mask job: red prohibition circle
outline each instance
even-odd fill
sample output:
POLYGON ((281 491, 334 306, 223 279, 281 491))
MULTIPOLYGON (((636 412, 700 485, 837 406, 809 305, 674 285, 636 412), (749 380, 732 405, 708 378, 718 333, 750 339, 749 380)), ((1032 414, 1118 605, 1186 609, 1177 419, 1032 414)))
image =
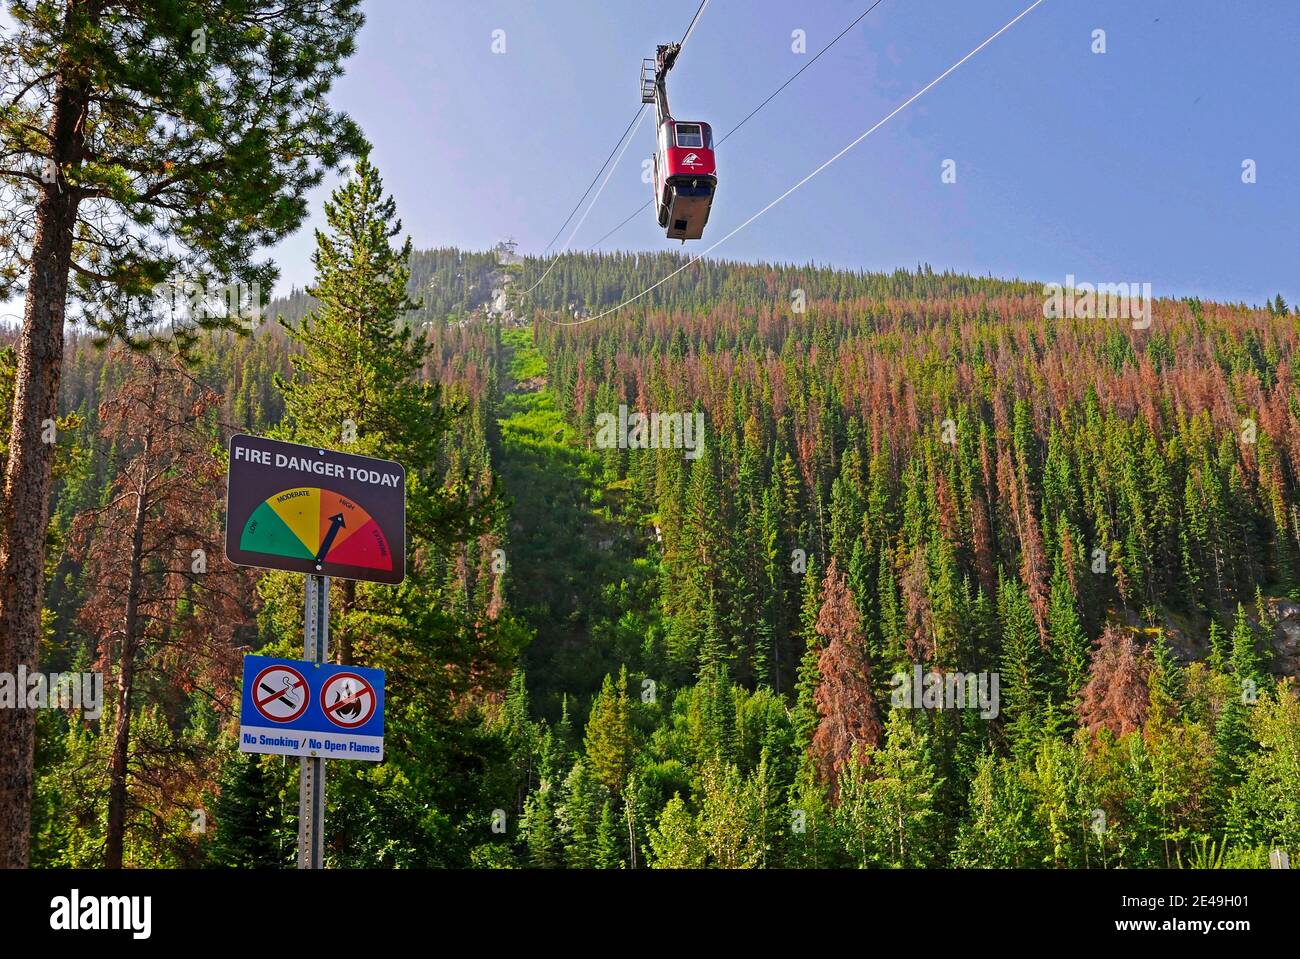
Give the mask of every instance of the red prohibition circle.
POLYGON ((348 729, 360 727, 370 720, 377 706, 377 696, 371 684, 359 675, 349 672, 340 672, 332 676, 321 687, 319 698, 319 705, 326 718, 335 725, 348 729), (351 679, 358 685, 351 698, 353 702, 359 702, 365 695, 370 697, 369 708, 364 708, 359 719, 352 721, 344 720, 337 715, 337 707, 343 704, 342 701, 331 706, 326 703, 326 693, 332 689, 338 680, 351 679))
POLYGON ((286 665, 276 664, 265 668, 254 677, 251 694, 254 706, 258 713, 267 720, 278 723, 288 723, 300 717, 305 711, 310 700, 310 690, 306 679, 299 671, 286 665), (299 703, 293 713, 283 716, 278 716, 268 712, 267 705, 272 702, 282 700, 286 692, 291 692, 302 689, 299 703), (262 686, 262 681, 269 673, 282 672, 296 677, 297 682, 289 687, 277 688, 273 683, 266 683, 273 691, 269 694, 262 686))

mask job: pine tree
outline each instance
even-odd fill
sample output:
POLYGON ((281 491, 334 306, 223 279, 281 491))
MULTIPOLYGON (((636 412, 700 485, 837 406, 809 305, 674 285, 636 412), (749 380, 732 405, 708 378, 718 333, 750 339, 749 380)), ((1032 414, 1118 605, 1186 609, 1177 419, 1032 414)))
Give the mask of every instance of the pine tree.
MULTIPOLYGON (((0 219, 0 247, 8 251, 0 276, 0 301, 12 299, 18 284, 26 298, 3 487, 0 545, 0 671, 36 670, 44 586, 46 536, 55 445, 43 441, 45 420, 58 417, 66 315, 80 315, 100 333, 146 347, 154 333, 154 285, 182 279, 205 289, 242 284, 237 308, 206 310, 174 327, 176 345, 187 350, 200 327, 247 327, 247 302, 254 288, 271 289, 274 265, 255 261, 257 250, 289 236, 306 216, 305 195, 364 140, 355 122, 330 108, 326 99, 363 21, 356 0, 319 5, 250 0, 217 8, 199 4, 131 5, 22 3, 11 5, 0 55, 0 79, 7 101, 0 117, 0 185, 6 208, 0 219)), ((0 831, 0 866, 19 868, 28 865, 36 718, 29 710, 6 710, 0 722, 0 831)))
POLYGON ((714 593, 711 591, 704 618, 705 628, 700 645, 698 677, 711 677, 721 670, 726 669, 731 656, 731 649, 724 637, 714 593))
POLYGON ((804 579, 800 622, 804 645, 797 672, 796 699, 792 715, 792 721, 795 749, 801 753, 805 752, 811 745, 814 734, 820 721, 815 698, 820 676, 818 664, 823 646, 816 632, 816 623, 821 607, 821 588, 814 560, 810 557, 804 579))
POLYGON ((354 174, 335 190, 324 206, 327 229, 316 231, 316 249, 311 257, 317 278, 308 290, 318 307, 298 324, 282 323, 287 338, 301 349, 290 357, 295 376, 281 386, 285 397, 285 437, 301 442, 349 446, 354 452, 397 458, 427 484, 435 479, 430 474, 448 418, 438 387, 418 381, 430 348, 417 329, 402 322, 407 314, 421 305, 407 296, 411 242, 409 236, 396 249, 390 243, 402 230, 393 198, 386 195, 378 169, 364 155, 357 161, 354 174))
POLYGON ((956 669, 960 664, 969 660, 969 652, 966 646, 970 636, 970 626, 967 613, 967 599, 959 573, 953 548, 945 541, 940 541, 934 551, 937 555, 938 571, 932 586, 932 619, 935 641, 934 665, 940 668, 956 669))
POLYGON ((820 646, 810 645, 805 650, 799 665, 796 701, 792 713, 792 728, 794 748, 802 754, 809 749, 820 720, 818 715, 815 696, 820 678, 819 663, 821 652, 820 646))
MULTIPOLYGON (((316 232, 315 284, 307 290, 319 302, 316 310, 296 325, 282 322, 286 337, 300 349, 289 356, 294 376, 287 381, 276 377, 284 398, 285 418, 278 431, 286 439, 312 445, 345 446, 352 452, 397 460, 406 468, 407 538, 416 549, 422 541, 439 550, 463 542, 484 528, 498 502, 490 495, 473 504, 463 484, 444 483, 444 445, 449 428, 464 409, 444 402, 440 385, 421 380, 431 347, 419 329, 404 322, 405 314, 420 305, 407 297, 411 243, 408 237, 395 249, 390 241, 402 232, 393 197, 385 195, 379 171, 362 155, 352 176, 335 190, 325 205, 327 228, 316 232)), ((340 663, 353 663, 368 631, 357 615, 358 598, 374 591, 344 580, 331 623, 340 663)), ((438 584, 417 579, 411 584, 436 588, 438 584)), ((473 610, 462 609, 462 618, 477 619, 473 610)), ((426 596, 431 606, 442 602, 426 596)))
POLYGON ((773 688, 773 653, 775 632, 769 613, 765 613, 763 618, 758 621, 755 627, 755 640, 752 661, 752 669, 755 685, 759 688, 773 688))
POLYGON ((536 773, 535 764, 540 739, 537 727, 529 718, 529 702, 524 671, 521 667, 512 674, 503 709, 503 733, 509 748, 517 780, 516 797, 516 813, 524 812, 524 801, 534 786, 536 773))
POLYGON ((1074 590, 1060 554, 1051 582, 1048 627, 1052 642, 1051 650, 1055 668, 1054 685, 1061 703, 1071 706, 1075 705, 1086 678, 1090 649, 1090 644, 1079 618, 1074 590))
POLYGON ((1222 674, 1227 667, 1227 647, 1222 626, 1215 620, 1211 620, 1209 627, 1208 638, 1209 653, 1207 659, 1210 668, 1217 674, 1222 674))
POLYGON ((1164 630, 1159 630, 1152 646, 1152 666, 1149 678, 1150 709, 1152 714, 1171 721, 1180 717, 1183 706, 1186 689, 1186 676, 1172 649, 1164 630))
POLYGON ((564 783, 564 798, 557 811, 566 862, 571 868, 594 868, 597 862, 600 810, 606 800, 607 792, 603 784, 593 776, 585 760, 579 757, 575 762, 564 783))
POLYGON ((897 669, 908 665, 908 658, 904 648, 905 616, 901 610, 897 582, 895 577, 889 549, 881 549, 878 579, 879 639, 878 646, 884 668, 897 669))
POLYGON ((823 782, 834 786, 841 768, 864 748, 874 747, 881 735, 881 724, 871 684, 871 667, 866 658, 859 616, 843 575, 832 557, 823 585, 823 601, 816 625, 817 633, 825 644, 818 661, 819 682, 814 696, 820 720, 810 747, 823 782))
POLYGON ((1259 669, 1259 659, 1256 652, 1255 631, 1246 614, 1244 607, 1239 602, 1231 635, 1231 653, 1228 665, 1233 676, 1241 686, 1244 693, 1249 697, 1253 697, 1261 685, 1262 679, 1259 669))
POLYGON ((830 513, 830 553, 843 566, 847 566, 858 534, 863 508, 861 481, 861 465, 855 450, 851 450, 842 458, 840 474, 832 483, 830 513))
POLYGON ((285 829, 278 816, 281 806, 278 795, 278 784, 264 769, 265 760, 259 756, 236 752, 223 766, 219 792, 212 805, 213 837, 207 852, 207 860, 214 865, 229 868, 283 868, 293 848, 283 845, 285 829))
MULTIPOLYGON (((875 624, 877 619, 875 573, 872 562, 868 558, 867 550, 860 537, 854 543, 847 570, 847 577, 850 590, 858 605, 863 622, 875 624)), ((867 645, 869 655, 875 660, 881 656, 877 630, 874 626, 867 628, 864 638, 867 645)))
POLYGON ((557 741, 564 751, 566 756, 573 750, 575 743, 574 730, 569 711, 569 704, 568 693, 563 693, 561 699, 561 717, 556 726, 555 733, 557 741))
POLYGON ((1258 699, 1260 679, 1254 645, 1254 630, 1246 616, 1244 608, 1239 602, 1231 635, 1231 652, 1228 664, 1230 681, 1215 724, 1212 772, 1212 798, 1221 820, 1226 820, 1233 792, 1244 777, 1247 764, 1255 746, 1249 727, 1250 711, 1258 699))
POLYGON ((695 733, 693 737, 696 757, 701 765, 710 762, 734 762, 738 759, 737 709, 731 681, 725 665, 701 673, 698 683, 691 692, 695 733))
POLYGON ((817 573, 815 557, 809 556, 806 571, 803 578, 800 617, 800 633, 806 646, 819 643, 816 626, 822 603, 822 585, 817 573))
POLYGON ((596 777, 615 795, 621 794, 631 767, 633 745, 627 673, 625 665, 620 670, 617 688, 611 675, 607 674, 592 706, 585 733, 585 743, 587 758, 596 777))
POLYGON ((596 856, 596 867, 603 869, 614 869, 621 868, 623 864, 621 856, 626 837, 622 835, 622 825, 615 815, 612 800, 606 800, 603 805, 597 833, 596 856))
POLYGON ((561 855, 550 788, 548 783, 530 794, 525 802, 521 825, 521 831, 526 838, 530 864, 536 868, 553 868, 561 864, 561 855))
MULTIPOLYGON (((510 615, 475 606, 477 570, 501 530, 499 497, 486 464, 480 421, 472 420, 461 397, 446 401, 440 385, 426 375, 434 344, 427 331, 408 321, 409 240, 394 244, 402 228, 376 168, 363 157, 326 204, 326 225, 316 236, 315 310, 278 327, 293 354, 291 379, 277 381, 284 398, 284 417, 276 431, 284 438, 397 460, 405 466, 407 577, 400 587, 342 581, 331 600, 331 648, 339 660, 387 669, 390 700, 406 706, 388 717, 392 746, 384 758, 389 775, 377 785, 359 764, 342 764, 330 780, 331 789, 347 799, 352 831, 340 829, 336 845, 340 862, 370 865, 401 853, 410 863, 454 860, 446 842, 430 842, 430 832, 460 804, 482 802, 496 775, 466 778, 460 770, 481 767, 484 743, 462 705, 487 690, 504 688, 524 638, 510 615), (403 835, 405 845, 374 841, 372 822, 403 835)), ((267 574, 258 583, 272 620, 289 629, 302 613, 293 579, 283 574, 267 574)), ((515 784, 521 800, 536 777, 535 735, 530 746, 511 742, 523 772, 515 784)), ((515 691, 515 713, 524 699, 515 691)))
POLYGON ((1238 696, 1229 696, 1224 702, 1215 724, 1213 746, 1211 801, 1221 823, 1226 821, 1233 793, 1244 776, 1244 768, 1252 747, 1248 726, 1248 710, 1238 696))
POLYGON ((696 668, 712 615, 718 609, 725 616, 731 609, 723 576, 724 564, 729 555, 730 541, 717 472, 717 454, 712 443, 705 443, 700 454, 691 467, 681 531, 681 581, 671 606, 674 611, 669 637, 669 650, 674 663, 686 668, 696 668))
POLYGON ((1026 592, 1017 580, 1004 577, 999 589, 998 602, 1002 633, 1001 681, 1002 709, 1007 736, 1014 752, 1019 753, 1031 749, 1038 736, 1038 722, 1041 717, 1045 694, 1042 675, 1039 635, 1026 592))
POLYGON ((1105 728, 1118 737, 1141 728, 1146 720, 1149 704, 1147 687, 1150 668, 1149 655, 1138 647, 1132 634, 1109 623, 1103 631, 1093 655, 1087 680, 1080 698, 1079 713, 1081 725, 1092 732, 1105 728))

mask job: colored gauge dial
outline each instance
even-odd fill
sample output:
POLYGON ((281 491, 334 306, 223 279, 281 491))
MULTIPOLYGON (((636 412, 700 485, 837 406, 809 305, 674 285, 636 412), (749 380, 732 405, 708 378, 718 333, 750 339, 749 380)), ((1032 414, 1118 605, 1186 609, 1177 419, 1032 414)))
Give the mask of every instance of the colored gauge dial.
POLYGON ((253 511, 243 529, 239 545, 242 550, 327 563, 383 570, 393 570, 392 552, 380 526, 365 510, 350 500, 330 490, 313 487, 300 487, 282 491, 266 499, 253 511))

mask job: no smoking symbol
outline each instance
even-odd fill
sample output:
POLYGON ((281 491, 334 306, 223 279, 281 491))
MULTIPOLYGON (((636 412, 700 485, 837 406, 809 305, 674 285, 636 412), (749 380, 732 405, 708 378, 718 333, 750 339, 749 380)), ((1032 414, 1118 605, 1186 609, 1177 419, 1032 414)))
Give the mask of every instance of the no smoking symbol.
POLYGON ((306 710, 309 700, 309 691, 305 677, 294 668, 283 665, 274 665, 262 670, 254 679, 252 693, 254 705, 260 715, 269 720, 279 723, 288 723, 298 718, 306 710))
POLYGON ((370 683, 356 673, 337 673, 322 686, 320 696, 320 706, 325 716, 335 725, 349 729, 364 725, 374 713, 376 706, 376 695, 370 683))

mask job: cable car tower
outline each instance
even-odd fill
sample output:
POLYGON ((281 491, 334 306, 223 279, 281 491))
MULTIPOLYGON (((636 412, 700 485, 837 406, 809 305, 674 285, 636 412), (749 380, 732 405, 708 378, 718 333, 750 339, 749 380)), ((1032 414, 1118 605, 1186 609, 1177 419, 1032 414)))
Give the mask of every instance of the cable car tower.
POLYGON ((705 122, 674 120, 670 112, 666 88, 666 78, 682 48, 679 43, 658 45, 655 59, 643 59, 640 82, 642 103, 655 103, 657 120, 653 186, 659 226, 665 228, 668 239, 700 239, 708 219, 717 183, 711 126, 705 122))

